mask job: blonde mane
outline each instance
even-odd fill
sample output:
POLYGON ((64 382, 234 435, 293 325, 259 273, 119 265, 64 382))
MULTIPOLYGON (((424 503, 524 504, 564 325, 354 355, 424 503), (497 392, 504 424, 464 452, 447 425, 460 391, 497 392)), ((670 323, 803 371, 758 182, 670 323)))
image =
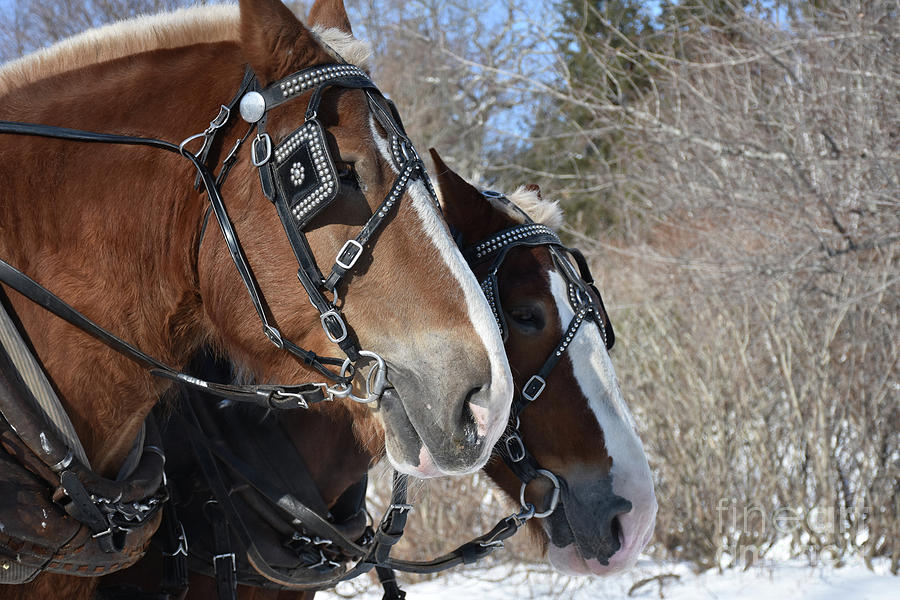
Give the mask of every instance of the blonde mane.
MULTIPOLYGON (((0 96, 18 88, 52 76, 147 51, 176 48, 196 44, 239 40, 239 9, 233 5, 191 7, 156 15, 137 17, 89 30, 0 66, 0 96)), ((313 26, 312 31, 335 56, 367 69, 372 50, 369 44, 341 31, 313 26)))
MULTIPOLYGON (((557 230, 562 227, 564 220, 563 212, 557 201, 544 200, 536 189, 532 189, 526 186, 520 186, 507 198, 527 214, 531 219, 552 229, 557 230)), ((521 216, 513 211, 506 211, 518 221, 522 221, 521 216)))

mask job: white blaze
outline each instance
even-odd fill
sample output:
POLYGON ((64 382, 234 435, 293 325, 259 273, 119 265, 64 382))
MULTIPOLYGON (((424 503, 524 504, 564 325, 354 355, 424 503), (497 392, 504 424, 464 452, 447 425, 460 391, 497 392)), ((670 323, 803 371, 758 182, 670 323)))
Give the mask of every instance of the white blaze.
MULTIPOLYGON (((513 390, 513 381, 501 335, 482 291, 474 275, 466 263, 460 251, 450 236, 434 202, 428 193, 423 182, 418 180, 409 185, 406 190, 427 237, 436 248, 463 293, 470 321, 481 341, 489 358, 491 373, 491 407, 499 404, 499 399, 504 399, 504 410, 500 413, 494 413, 488 422, 478 422, 479 428, 485 427, 487 434, 481 463, 487 462, 493 447, 504 431, 507 423, 513 390)), ((387 140, 379 134, 374 117, 370 114, 370 127, 373 137, 382 156, 394 172, 399 174, 395 167, 387 140)))
MULTIPOLYGON (((625 403, 608 353, 598 325, 586 318, 566 351, 571 362, 575 378, 604 435, 607 453, 612 459, 612 481, 614 493, 630 501, 634 508, 620 517, 625 534, 625 543, 611 560, 611 566, 618 557, 632 564, 649 539, 655 520, 657 505, 648 463, 640 440, 635 430, 634 419, 625 403)), ((561 327, 564 332, 575 315, 568 299, 567 283, 557 271, 550 271, 549 276, 551 289, 561 321, 561 327)))

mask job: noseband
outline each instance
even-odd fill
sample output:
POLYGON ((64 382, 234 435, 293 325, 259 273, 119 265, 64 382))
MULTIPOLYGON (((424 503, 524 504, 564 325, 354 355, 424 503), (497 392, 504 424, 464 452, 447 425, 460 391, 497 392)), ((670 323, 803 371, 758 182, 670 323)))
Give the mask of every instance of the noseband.
POLYGON ((536 374, 532 375, 514 398, 510 415, 510 425, 501 441, 495 447, 505 462, 522 483, 519 499, 524 509, 530 506, 525 500, 525 489, 530 482, 541 476, 550 480, 554 487, 550 505, 545 511, 533 514, 538 518, 545 518, 554 512, 559 500, 560 486, 558 477, 549 470, 541 468, 538 462, 526 448, 519 429, 519 418, 524 409, 539 397, 545 389, 549 375, 567 349, 585 320, 594 321, 599 328, 607 350, 613 348, 615 337, 611 324, 607 319, 601 296, 596 287, 586 260, 578 249, 565 246, 554 231, 544 225, 536 223, 518 207, 501 194, 491 191, 483 191, 486 200, 501 203, 522 216, 524 223, 498 232, 464 250, 463 254, 472 269, 491 261, 487 276, 479 283, 488 300, 504 341, 508 339, 508 329, 501 304, 498 283, 498 273, 510 250, 516 247, 531 247, 546 246, 558 271, 567 284, 567 296, 574 315, 562 337, 536 374), (578 267, 578 273, 566 255, 571 255, 578 267))

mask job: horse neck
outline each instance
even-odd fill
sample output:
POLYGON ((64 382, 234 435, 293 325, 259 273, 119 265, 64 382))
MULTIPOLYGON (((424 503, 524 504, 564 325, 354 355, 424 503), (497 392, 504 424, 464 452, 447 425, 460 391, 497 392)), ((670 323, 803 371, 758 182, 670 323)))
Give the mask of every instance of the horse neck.
MULTIPOLYGON (((6 191, 0 204, 0 254, 98 323, 160 359, 176 366, 184 364, 203 338, 196 268, 199 230, 206 202, 192 187, 194 173, 185 159, 156 149, 7 137, 0 139, 0 158, 6 167, 0 175, 0 184, 6 191)), ((0 101, 0 118, 114 133, 127 133, 178 141, 203 128, 240 83, 242 64, 236 44, 220 43, 143 53, 51 77, 11 92, 0 101)), ((133 363, 14 294, 12 303, 39 357, 54 382, 96 471, 114 475, 146 415, 167 386, 133 363)))

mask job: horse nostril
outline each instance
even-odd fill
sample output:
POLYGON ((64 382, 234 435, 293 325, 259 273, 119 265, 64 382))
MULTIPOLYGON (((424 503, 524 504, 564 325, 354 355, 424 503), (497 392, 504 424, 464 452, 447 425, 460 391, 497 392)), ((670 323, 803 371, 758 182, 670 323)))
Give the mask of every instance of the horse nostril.
POLYGON ((476 386, 470 390, 466 396, 465 400, 467 405, 472 402, 474 397, 482 391, 483 386, 476 386))
POLYGON ((624 547, 625 543, 624 530, 618 515, 617 515, 612 519, 610 527, 611 539, 618 542, 618 547, 615 549, 616 551, 624 547))
POLYGON ((478 386, 471 389, 466 396, 462 410, 462 417, 466 430, 467 441, 476 442, 478 437, 483 437, 487 432, 487 420, 489 413, 488 409, 482 407, 473 402, 484 389, 484 386, 478 386))

